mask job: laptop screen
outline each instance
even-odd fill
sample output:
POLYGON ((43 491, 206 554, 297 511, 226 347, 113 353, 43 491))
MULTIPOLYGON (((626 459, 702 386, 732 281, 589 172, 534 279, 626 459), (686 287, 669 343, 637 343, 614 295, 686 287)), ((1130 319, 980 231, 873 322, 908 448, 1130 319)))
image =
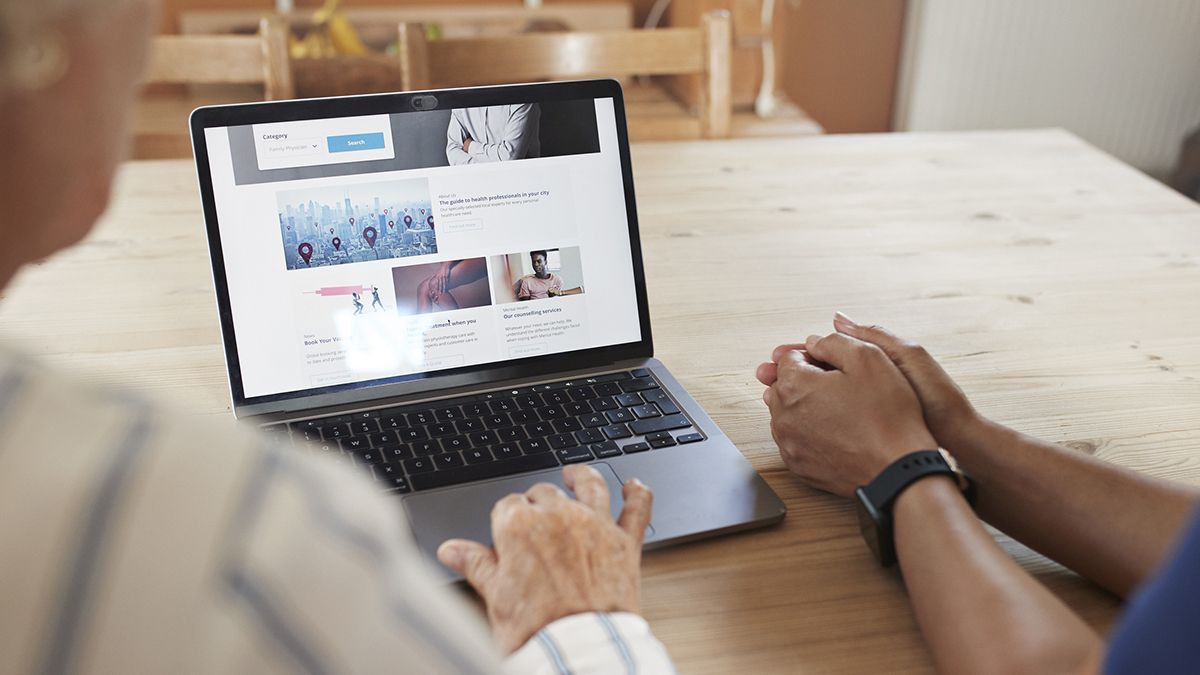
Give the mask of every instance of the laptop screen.
POLYGON ((204 129, 214 203, 243 392, 246 398, 404 381, 455 369, 635 342, 642 339, 613 98, 602 98, 273 122, 204 129))

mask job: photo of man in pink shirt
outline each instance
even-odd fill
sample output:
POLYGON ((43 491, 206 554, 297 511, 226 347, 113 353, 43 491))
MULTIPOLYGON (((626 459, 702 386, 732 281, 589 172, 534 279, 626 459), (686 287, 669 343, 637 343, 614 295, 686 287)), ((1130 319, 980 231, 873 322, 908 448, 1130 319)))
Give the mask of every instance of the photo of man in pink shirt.
POLYGON ((547 263, 548 252, 543 249, 529 253, 535 274, 523 276, 518 282, 516 295, 518 300, 526 300, 543 299, 557 296, 562 294, 563 281, 559 275, 549 271, 547 263))

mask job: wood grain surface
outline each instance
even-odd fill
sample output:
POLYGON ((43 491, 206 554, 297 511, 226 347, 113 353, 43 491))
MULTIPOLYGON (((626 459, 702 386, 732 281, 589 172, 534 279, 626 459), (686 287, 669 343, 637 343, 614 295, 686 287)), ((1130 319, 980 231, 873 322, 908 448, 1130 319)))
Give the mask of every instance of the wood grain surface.
MULTIPOLYGON (((785 471, 771 440, 753 369, 776 344, 828 330, 835 309, 922 342, 941 360, 985 414, 1011 426, 1147 473, 1200 485, 1200 208, 1063 131, 1032 131, 717 141, 634 146, 633 159, 657 352, 786 501, 791 512, 780 526, 649 553, 645 563, 644 612, 685 673, 924 673, 932 670, 897 573, 878 569, 860 539, 850 503, 803 487, 785 471)), ((21 274, 0 303, 0 336, 91 382, 128 384, 220 423, 232 423, 202 222, 191 162, 132 162, 123 169, 111 211, 85 243, 21 274)), ((1002 537, 1006 550, 1096 627, 1107 631, 1120 609, 1117 601, 1075 575, 1002 537)))

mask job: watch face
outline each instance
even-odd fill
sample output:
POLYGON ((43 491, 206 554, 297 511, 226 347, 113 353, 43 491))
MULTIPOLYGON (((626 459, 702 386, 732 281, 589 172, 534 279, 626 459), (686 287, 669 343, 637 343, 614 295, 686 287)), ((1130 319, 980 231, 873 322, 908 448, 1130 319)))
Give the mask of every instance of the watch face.
POLYGON ((868 505, 865 495, 859 489, 856 493, 855 505, 861 534, 877 561, 881 559, 880 543, 879 539, 880 533, 879 527, 868 505))

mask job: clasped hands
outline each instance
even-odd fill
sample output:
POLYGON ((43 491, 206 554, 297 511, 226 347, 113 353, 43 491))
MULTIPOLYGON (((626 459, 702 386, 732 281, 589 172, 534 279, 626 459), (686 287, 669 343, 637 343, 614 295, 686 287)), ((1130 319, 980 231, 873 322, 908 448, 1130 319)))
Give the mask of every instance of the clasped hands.
POLYGON ((923 348, 905 341, 876 326, 861 326, 839 312, 834 317, 834 333, 824 336, 809 336, 804 343, 781 345, 774 350, 771 361, 760 365, 755 376, 767 388, 762 396, 771 413, 771 431, 787 467, 809 485, 842 496, 851 497, 857 487, 864 486, 898 458, 918 450, 936 448, 971 423, 978 416, 963 393, 939 365, 923 348))

